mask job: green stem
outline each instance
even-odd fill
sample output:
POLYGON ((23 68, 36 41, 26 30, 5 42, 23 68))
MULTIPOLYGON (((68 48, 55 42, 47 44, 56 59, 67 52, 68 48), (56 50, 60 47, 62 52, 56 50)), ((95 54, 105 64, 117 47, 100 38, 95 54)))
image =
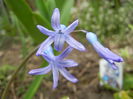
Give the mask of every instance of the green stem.
POLYGON ((26 63, 33 54, 37 51, 38 47, 37 47, 31 51, 27 56, 26 58, 25 56, 25 58, 18 67, 14 73, 6 86, 6 87, 2 95, 2 99, 6 99, 7 94, 10 86, 13 81, 16 77, 18 72, 20 71, 22 67, 24 67, 26 63))

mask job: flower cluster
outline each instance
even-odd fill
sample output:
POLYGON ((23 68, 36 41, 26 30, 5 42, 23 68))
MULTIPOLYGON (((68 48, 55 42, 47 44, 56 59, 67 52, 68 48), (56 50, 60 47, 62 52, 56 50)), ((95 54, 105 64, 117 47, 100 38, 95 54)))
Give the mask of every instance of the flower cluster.
POLYGON ((34 69, 29 72, 29 74, 34 75, 39 75, 46 74, 52 70, 53 76, 53 89, 57 88, 59 76, 59 72, 68 80, 74 83, 78 81, 78 80, 65 69, 67 67, 73 67, 78 65, 75 61, 68 59, 66 60, 64 59, 73 49, 74 48, 80 51, 85 51, 85 47, 79 42, 74 39, 74 38, 70 36, 70 33, 74 31, 74 30, 78 24, 78 20, 75 21, 67 27, 65 25, 61 24, 60 23, 60 13, 58 8, 55 8, 53 12, 53 14, 51 18, 51 24, 54 31, 48 29, 40 25, 37 25, 37 28, 44 34, 49 36, 40 46, 36 54, 37 56, 41 56, 50 64, 46 67, 41 68, 37 69, 34 69), (58 56, 54 56, 52 47, 51 46, 51 45, 54 41, 54 48, 58 51, 62 51, 65 41, 66 42, 70 45, 58 56))
MULTIPOLYGON (((66 68, 78 66, 78 62, 77 64, 75 61, 68 59, 63 59, 68 56, 68 55, 74 48, 80 51, 84 51, 87 49, 81 43, 77 41, 72 37, 71 37, 70 33, 72 33, 78 24, 78 20, 75 21, 67 27, 65 25, 61 24, 60 23, 60 13, 58 8, 55 8, 53 12, 53 14, 51 18, 51 25, 54 31, 48 29, 40 25, 37 25, 37 27, 40 31, 41 32, 46 35, 49 36, 40 46, 36 54, 37 56, 41 56, 50 64, 46 67, 41 68, 37 69, 34 69, 30 71, 29 70, 29 74, 34 75, 39 75, 46 74, 51 71, 52 71, 53 77, 53 89, 54 89, 58 86, 59 74, 60 73, 68 80, 74 83, 75 83, 79 80, 76 78, 68 72, 66 68), (58 51, 62 51, 64 46, 64 43, 67 42, 69 46, 59 55, 58 56, 54 56, 53 50, 51 44, 54 43, 54 49, 58 51)), ((97 39, 97 37, 94 33, 85 31, 81 31, 86 33, 86 37, 87 39, 94 48, 99 55, 110 63, 110 65, 113 69, 117 69, 117 67, 114 62, 121 62, 124 60, 119 56, 117 55, 112 52, 107 48, 103 47, 97 39)))

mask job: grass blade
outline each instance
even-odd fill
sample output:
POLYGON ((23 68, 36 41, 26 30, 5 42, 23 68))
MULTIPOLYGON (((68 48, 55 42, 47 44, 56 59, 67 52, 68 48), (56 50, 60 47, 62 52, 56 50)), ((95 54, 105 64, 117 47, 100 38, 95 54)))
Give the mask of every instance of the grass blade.
POLYGON ((12 9, 10 10, 13 11, 13 12, 17 17, 22 24, 23 24, 26 29, 28 33, 33 39, 35 42, 35 43, 39 43, 43 40, 42 36, 43 38, 43 34, 39 33, 39 32, 36 28, 35 23, 34 25, 33 15, 32 11, 25 1, 26 0, 5 0, 6 5, 10 8, 8 9, 12 9))
POLYGON ((72 6, 73 8, 74 0, 66 0, 66 1, 62 9, 61 18, 61 23, 67 25, 68 25, 69 20, 70 16, 70 13, 72 6))
POLYGON ((34 17, 33 17, 35 21, 35 25, 39 25, 37 24, 42 25, 45 27, 50 29, 51 27, 50 23, 47 19, 43 18, 40 14, 34 12, 33 15, 34 13, 34 17))
POLYGON ((48 8, 47 8, 45 3, 43 3, 47 1, 41 0, 36 0, 35 2, 37 3, 35 3, 41 15, 50 22, 50 13, 48 12, 48 8))
MULTIPOLYGON (((33 97, 36 93, 41 84, 42 80, 49 75, 36 75, 34 81, 33 79, 32 85, 31 83, 27 91, 23 97, 23 99, 33 99, 33 97)), ((47 65, 46 61, 44 61, 41 66, 41 67, 46 66, 47 66, 47 65)))
POLYGON ((55 0, 47 0, 47 3, 46 1, 45 5, 48 9, 49 15, 50 13, 50 18, 53 12, 54 8, 56 8, 56 5, 55 0))
POLYGON ((36 76, 29 88, 23 98, 24 99, 33 99, 33 97, 38 89, 44 77, 44 75, 40 75, 36 76))
POLYGON ((59 8, 61 11, 63 6, 66 1, 67 0, 55 0, 57 8, 59 8))

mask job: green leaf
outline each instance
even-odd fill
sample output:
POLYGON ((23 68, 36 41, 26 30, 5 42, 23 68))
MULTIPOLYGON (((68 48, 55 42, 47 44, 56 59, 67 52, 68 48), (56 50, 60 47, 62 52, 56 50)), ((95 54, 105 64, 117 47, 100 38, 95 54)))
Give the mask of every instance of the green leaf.
POLYGON ((61 19, 61 23, 67 25, 68 25, 69 20, 70 16, 70 13, 72 6, 73 8, 74 0, 66 0, 66 1, 63 7, 62 8, 61 19))
POLYGON ((130 58, 131 56, 129 53, 129 52, 127 48, 124 48, 120 49, 120 56, 122 56, 124 58, 130 58))
POLYGON ((70 99, 69 96, 64 96, 60 99, 70 99))
POLYGON ((37 24, 42 25, 45 27, 50 29, 51 27, 50 22, 48 22, 48 20, 44 18, 39 14, 35 12, 33 13, 34 15, 34 17, 33 17, 35 21, 35 25, 39 25, 37 24))
POLYGON ((18 22, 18 20, 14 14, 12 14, 12 19, 14 24, 15 22, 15 27, 17 30, 17 34, 18 32, 21 43, 22 47, 21 52, 22 52, 22 56, 25 57, 25 55, 27 55, 28 50, 26 46, 27 45, 26 42, 24 33, 25 33, 23 30, 23 26, 20 22, 19 20, 18 22))
POLYGON ((128 27, 133 30, 133 25, 132 24, 128 24, 128 27))
POLYGON ((35 24, 34 23, 33 15, 32 11, 25 1, 26 0, 5 0, 6 5, 10 8, 8 9, 12 9, 10 10, 13 11, 13 12, 17 17, 22 24, 23 24, 26 29, 28 33, 33 39, 35 42, 36 43, 40 43, 43 39, 43 34, 39 33, 39 32, 36 28, 35 24))
POLYGON ((51 16, 49 12, 47 7, 46 6, 45 2, 47 1, 45 0, 36 0, 35 3, 41 15, 46 19, 48 19, 49 23, 50 21, 50 16, 51 16))
POLYGON ((126 90, 133 89, 133 74, 125 74, 124 79, 125 77, 124 82, 124 89, 126 90))
MULTIPOLYGON (((50 23, 48 22, 49 21, 44 19, 46 18, 42 18, 38 13, 33 13, 34 15, 35 24, 37 25, 41 25, 47 28, 51 29, 50 23)), ((44 40, 48 37, 46 35, 43 35, 43 40, 44 40)), ((39 34, 42 34, 40 31, 39 34)))
MULTIPOLYGON (((23 99, 33 99, 33 97, 36 93, 41 84, 42 80, 46 77, 48 77, 48 75, 38 75, 34 77, 36 78, 32 81, 32 85, 31 83, 27 91, 23 97, 23 99)), ((44 61, 41 66, 42 67, 47 65, 46 61, 44 61)))
POLYGON ((66 1, 67 0, 55 0, 57 8, 59 8, 61 11, 63 6, 66 1))
POLYGON ((38 89, 44 77, 44 75, 38 75, 40 76, 36 76, 29 88, 23 98, 24 99, 33 99, 33 97, 36 93, 36 92, 38 89))
MULTIPOLYGON (((54 9, 56 8, 56 5, 55 0, 47 0, 45 4, 45 5, 47 8, 50 15, 50 18, 52 14, 54 9)), ((51 22, 51 21, 50 20, 50 22, 51 22)))
POLYGON ((114 94, 114 99, 132 99, 128 94, 126 91, 121 91, 119 92, 114 94))

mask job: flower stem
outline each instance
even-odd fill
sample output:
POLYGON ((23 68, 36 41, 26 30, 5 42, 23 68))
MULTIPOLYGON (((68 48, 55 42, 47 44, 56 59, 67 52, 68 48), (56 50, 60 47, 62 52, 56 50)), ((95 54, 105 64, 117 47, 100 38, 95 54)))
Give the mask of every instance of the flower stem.
POLYGON ((72 32, 80 32, 87 33, 87 31, 85 30, 76 30, 72 32))
POLYGON ((4 90, 3 94, 2 95, 2 99, 6 99, 7 94, 10 86, 12 83, 14 79, 15 77, 16 79, 17 74, 21 69, 23 67, 27 65, 25 65, 26 63, 35 52, 37 51, 38 47, 35 47, 25 58, 21 63, 13 74, 11 78, 7 84, 5 89, 4 90))

